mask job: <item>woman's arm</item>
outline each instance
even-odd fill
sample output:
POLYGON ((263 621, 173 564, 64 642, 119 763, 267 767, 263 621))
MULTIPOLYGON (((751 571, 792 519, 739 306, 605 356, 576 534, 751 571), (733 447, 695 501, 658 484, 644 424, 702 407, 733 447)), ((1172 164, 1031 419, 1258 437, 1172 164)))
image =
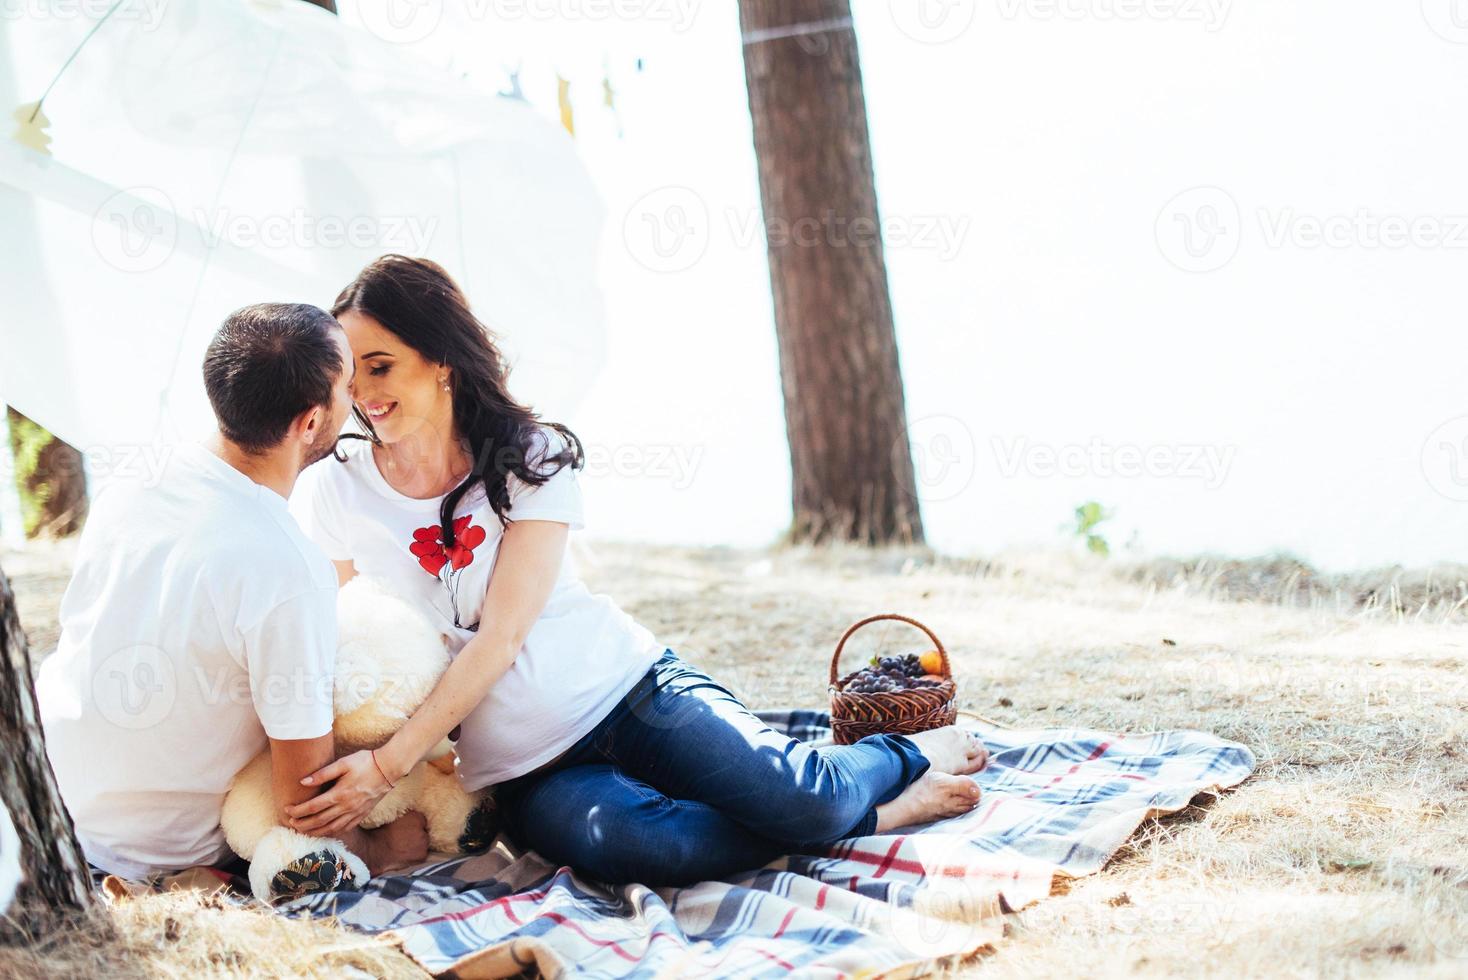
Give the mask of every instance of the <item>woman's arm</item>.
POLYGON ((332 563, 337 573, 339 588, 343 586, 357 574, 353 560, 349 559, 344 561, 337 560, 333 560, 332 563))
POLYGON ((456 657, 428 699, 378 753, 378 758, 395 778, 405 774, 467 716, 511 666, 549 598, 560 571, 569 533, 568 524, 544 521, 512 522, 505 530, 480 615, 480 628, 456 657))
MULTIPOLYGON (((335 780, 333 788, 311 799, 288 808, 292 828, 307 834, 337 833, 357 825, 389 788, 385 776, 396 782, 468 715, 511 666, 533 624, 538 619, 558 578, 569 533, 569 525, 560 522, 528 520, 512 522, 504 531, 481 611, 479 630, 454 659, 425 702, 376 755, 364 751, 348 755, 304 778, 303 785, 312 786, 335 780)), ((349 563, 338 562, 339 576, 349 563)))

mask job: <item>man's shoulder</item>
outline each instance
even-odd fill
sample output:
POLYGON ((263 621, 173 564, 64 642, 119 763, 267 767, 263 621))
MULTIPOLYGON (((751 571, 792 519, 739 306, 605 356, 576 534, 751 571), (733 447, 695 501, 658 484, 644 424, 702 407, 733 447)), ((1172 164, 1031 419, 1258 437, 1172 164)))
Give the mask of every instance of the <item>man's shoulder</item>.
POLYGON ((253 505, 201 513, 190 529, 192 540, 185 545, 181 542, 179 560, 207 569, 219 584, 235 581, 251 584, 254 590, 273 592, 283 595, 336 585, 335 574, 330 562, 317 546, 305 537, 288 513, 257 502, 253 505))
POLYGON ((117 498, 115 522, 135 518, 151 519, 178 532, 175 557, 180 563, 206 567, 213 580, 224 583, 239 579, 265 586, 265 591, 299 591, 335 584, 335 575, 329 561, 316 545, 307 539, 289 513, 285 500, 264 486, 242 486, 206 479, 190 484, 178 500, 168 494, 146 497, 136 488, 128 488, 117 498))

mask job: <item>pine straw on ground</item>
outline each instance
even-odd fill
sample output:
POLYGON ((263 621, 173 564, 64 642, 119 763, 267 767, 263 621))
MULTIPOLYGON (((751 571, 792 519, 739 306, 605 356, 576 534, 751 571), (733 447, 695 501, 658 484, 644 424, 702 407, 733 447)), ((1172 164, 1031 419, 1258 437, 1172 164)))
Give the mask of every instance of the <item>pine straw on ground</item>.
POLYGON ((428 975, 391 943, 319 921, 288 918, 222 901, 197 891, 143 896, 78 918, 26 948, 0 948, 0 977, 78 980, 149 978, 239 977, 262 978, 306 977, 333 980, 340 978, 422 978, 428 975))
MULTIPOLYGON (((950 649, 966 708, 1008 725, 1123 730, 1198 728, 1249 744, 1259 758, 1257 775, 1213 804, 1148 824, 1104 871, 1011 918, 1011 935, 991 954, 955 969, 964 976, 1216 973, 1282 976, 1462 975, 1468 968, 1468 785, 1463 623, 1466 589, 1457 569, 1327 578, 1288 560, 1126 563, 1069 554, 1003 555, 981 561, 934 557, 923 550, 785 549, 759 552, 599 543, 578 553, 583 574, 673 647, 759 706, 823 704, 831 647, 846 625, 873 612, 903 612, 929 624, 950 649)), ((105 973, 116 963, 147 973, 340 976, 352 965, 374 976, 415 972, 402 955, 338 930, 161 895, 113 912, 124 941, 80 954, 62 942, 25 954, 48 975, 105 973), (169 940, 169 920, 191 938, 169 940)), ((30 554, 4 556, 34 640, 54 635, 56 564, 30 554)), ((879 648, 902 651, 926 645, 905 627, 874 625, 852 640, 851 663, 879 648)), ((22 967, 13 954, 0 954, 0 975, 22 967)))

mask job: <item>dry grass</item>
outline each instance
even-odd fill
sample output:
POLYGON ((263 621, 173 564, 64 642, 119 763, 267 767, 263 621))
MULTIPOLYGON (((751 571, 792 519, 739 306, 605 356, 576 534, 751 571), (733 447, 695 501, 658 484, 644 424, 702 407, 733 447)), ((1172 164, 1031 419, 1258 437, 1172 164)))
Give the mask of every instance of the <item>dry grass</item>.
MULTIPOLYGON (((676 549, 600 544, 580 555, 583 573, 672 646, 729 683, 755 706, 822 703, 830 650, 845 625, 875 611, 902 611, 930 624, 950 647, 967 707, 1007 724, 1135 730, 1196 727, 1247 743, 1259 757, 1258 775, 1213 805, 1149 825, 1104 872, 1013 918, 1012 934, 992 955, 960 969, 964 976, 1214 973, 1284 976, 1468 973, 1468 745, 1464 722, 1464 587, 1453 570, 1326 579, 1290 562, 1126 564, 1068 555, 1006 555, 983 561, 937 559, 922 551, 676 549)), ((373 975, 412 968, 391 950, 345 948, 359 940, 330 929, 158 896, 116 912, 129 950, 87 954, 142 964, 145 972, 263 975, 343 972, 350 962, 373 975), (164 938, 170 917, 196 938, 187 945, 164 938), (324 948, 339 959, 314 961, 324 948)), ((54 561, 5 557, 34 638, 54 636, 54 561)), ((899 627, 872 627, 852 652, 917 643, 899 627)), ((62 964, 60 946, 46 956, 46 974, 62 964)))
POLYGON ((321 922, 287 918, 218 901, 201 893, 181 891, 129 900, 95 914, 97 918, 110 918, 116 939, 99 938, 106 930, 83 918, 25 949, 0 948, 0 977, 43 977, 49 980, 93 980, 97 978, 192 978, 202 976, 246 977, 361 978, 422 978, 428 975, 393 945, 321 922))

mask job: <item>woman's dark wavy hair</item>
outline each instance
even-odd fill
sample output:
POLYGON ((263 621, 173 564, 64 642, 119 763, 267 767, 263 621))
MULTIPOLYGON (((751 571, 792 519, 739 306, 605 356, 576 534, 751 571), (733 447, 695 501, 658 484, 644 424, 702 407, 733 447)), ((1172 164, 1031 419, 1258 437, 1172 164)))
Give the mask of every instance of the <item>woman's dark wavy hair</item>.
MULTIPOLYGON (((333 317, 352 310, 371 317, 428 361, 451 368, 453 421, 462 444, 472 461, 470 474, 442 501, 440 519, 444 548, 454 545, 453 513, 459 502, 477 481, 482 483, 492 509, 504 527, 509 521, 510 495, 507 478, 510 473, 529 485, 540 486, 566 465, 581 469, 585 460, 580 440, 563 424, 541 422, 537 414, 514 399, 507 389, 508 369, 488 329, 472 314, 466 297, 444 269, 432 261, 390 254, 373 261, 340 293, 331 309, 333 317), (540 454, 532 468, 531 457, 541 439, 536 433, 542 424, 562 434, 567 446, 555 455, 540 454)), ((352 413, 367 435, 347 433, 341 437, 381 442, 367 415, 355 404, 352 413)))

